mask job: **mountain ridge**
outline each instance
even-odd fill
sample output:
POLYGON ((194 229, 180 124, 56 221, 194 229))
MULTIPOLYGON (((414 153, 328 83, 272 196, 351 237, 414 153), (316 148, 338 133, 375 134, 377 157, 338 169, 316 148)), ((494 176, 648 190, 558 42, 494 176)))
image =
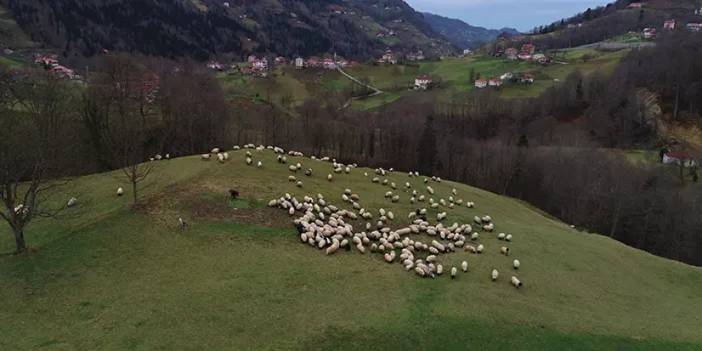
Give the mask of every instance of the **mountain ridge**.
POLYGON ((500 29, 489 29, 482 27, 469 24, 462 20, 447 17, 427 12, 423 12, 426 22, 437 32, 447 38, 452 44, 461 48, 475 48, 494 40, 502 33, 507 33, 513 35, 521 34, 515 28, 504 27, 500 29))
POLYGON ((20 26, 33 40, 63 51, 63 55, 92 56, 105 50, 130 52, 156 56, 177 57, 190 57, 202 60, 223 56, 242 59, 251 54, 273 54, 291 57, 296 55, 307 56, 335 52, 353 59, 372 59, 389 48, 400 53, 421 50, 428 56, 438 56, 455 52, 455 48, 424 21, 423 16, 401 0, 324 0, 304 1, 296 0, 234 1, 224 2, 212 0, 176 0, 165 2, 146 0, 137 2, 125 0, 96 0, 88 4, 78 0, 64 0, 59 3, 40 0, 1 0, 1 4, 7 8, 20 26))

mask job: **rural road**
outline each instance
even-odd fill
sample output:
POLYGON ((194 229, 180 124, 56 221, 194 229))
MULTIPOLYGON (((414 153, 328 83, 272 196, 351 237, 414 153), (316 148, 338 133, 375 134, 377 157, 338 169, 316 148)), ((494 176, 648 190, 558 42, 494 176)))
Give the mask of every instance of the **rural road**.
POLYGON ((343 75, 354 82, 358 84, 367 88, 373 92, 370 94, 358 97, 352 97, 342 106, 340 110, 348 108, 353 101, 365 98, 376 96, 381 94, 384 92, 379 89, 371 85, 363 83, 358 79, 344 71, 341 67, 337 66, 337 70, 343 75))

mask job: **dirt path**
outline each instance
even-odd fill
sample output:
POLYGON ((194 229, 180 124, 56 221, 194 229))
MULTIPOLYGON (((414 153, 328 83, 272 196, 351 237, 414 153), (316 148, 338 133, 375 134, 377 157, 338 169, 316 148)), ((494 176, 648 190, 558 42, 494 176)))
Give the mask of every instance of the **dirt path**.
POLYGON ((339 110, 343 110, 349 107, 353 101, 367 98, 376 96, 385 93, 377 88, 369 84, 366 84, 344 71, 342 68, 337 66, 337 70, 343 75, 352 81, 372 91, 372 92, 366 95, 357 97, 353 97, 348 100, 339 110))

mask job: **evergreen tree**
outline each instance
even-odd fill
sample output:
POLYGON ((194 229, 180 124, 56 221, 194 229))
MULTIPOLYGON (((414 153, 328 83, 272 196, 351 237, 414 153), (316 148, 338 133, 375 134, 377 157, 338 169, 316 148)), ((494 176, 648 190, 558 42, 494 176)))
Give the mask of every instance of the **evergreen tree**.
POLYGON ((433 123, 434 121, 434 117, 430 115, 426 117, 424 130, 418 146, 418 150, 417 151, 420 170, 423 174, 432 174, 436 165, 437 151, 437 147, 436 134, 433 123))

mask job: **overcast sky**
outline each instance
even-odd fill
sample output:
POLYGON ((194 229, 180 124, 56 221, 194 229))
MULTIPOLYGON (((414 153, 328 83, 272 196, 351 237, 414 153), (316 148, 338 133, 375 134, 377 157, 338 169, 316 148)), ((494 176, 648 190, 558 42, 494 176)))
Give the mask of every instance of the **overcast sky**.
POLYGON ((559 19, 568 17, 585 10, 589 7, 594 7, 605 5, 612 1, 602 0, 404 0, 417 10, 425 12, 430 12, 449 17, 461 19, 470 24, 497 29, 505 27, 512 27, 522 31, 527 31, 538 25, 548 24, 559 19))

